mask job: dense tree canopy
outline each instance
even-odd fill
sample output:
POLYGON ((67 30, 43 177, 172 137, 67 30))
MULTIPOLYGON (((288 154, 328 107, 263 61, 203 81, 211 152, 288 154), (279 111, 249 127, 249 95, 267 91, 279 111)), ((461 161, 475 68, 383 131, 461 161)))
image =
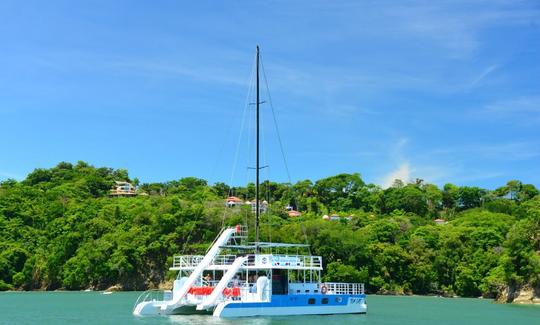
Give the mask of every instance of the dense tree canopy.
MULTIPOLYGON (((325 280, 365 282, 369 292, 379 292, 456 294, 463 296, 494 296, 504 285, 540 282, 540 196, 533 185, 514 180, 493 191, 478 188, 446 184, 442 189, 419 180, 409 184, 398 182, 386 189, 364 182, 359 174, 341 174, 313 182, 308 179, 289 185, 264 180, 261 185, 262 193, 271 203, 269 212, 263 216, 262 235, 265 240, 292 242, 309 242, 313 254, 322 255, 326 266, 325 280), (302 212, 300 217, 290 218, 285 212, 286 205, 302 212), (348 217, 333 221, 322 220, 324 213, 348 217), (435 224, 436 217, 446 220, 435 224)), ((94 167, 84 162, 74 164, 62 162, 52 169, 36 169, 22 181, 7 180, 0 183, 0 289, 69 289, 102 288, 117 284, 126 289, 141 289, 155 286, 174 275, 166 271, 173 254, 202 253, 222 226, 254 221, 249 208, 225 208, 224 198, 233 194, 245 200, 253 200, 254 184, 235 188, 223 183, 210 185, 204 180, 193 177, 163 183, 139 184, 139 196, 111 198, 108 194, 114 181, 130 181, 138 185, 138 179, 131 180, 126 170, 94 167)))

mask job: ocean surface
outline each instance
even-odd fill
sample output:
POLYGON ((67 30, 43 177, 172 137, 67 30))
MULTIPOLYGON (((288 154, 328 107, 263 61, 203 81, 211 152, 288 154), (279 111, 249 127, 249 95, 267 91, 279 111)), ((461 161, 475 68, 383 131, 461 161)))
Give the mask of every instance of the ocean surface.
POLYGON ((494 303, 490 300, 479 299, 408 296, 368 296, 368 315, 311 316, 243 318, 226 320, 217 319, 211 316, 179 316, 138 318, 130 314, 139 292, 118 292, 107 295, 96 292, 0 292, 0 324, 167 324, 251 324, 255 325, 284 324, 301 324, 305 325, 326 324, 368 324, 372 325, 383 324, 506 324, 516 325, 523 324, 540 324, 540 306, 510 305, 494 303))

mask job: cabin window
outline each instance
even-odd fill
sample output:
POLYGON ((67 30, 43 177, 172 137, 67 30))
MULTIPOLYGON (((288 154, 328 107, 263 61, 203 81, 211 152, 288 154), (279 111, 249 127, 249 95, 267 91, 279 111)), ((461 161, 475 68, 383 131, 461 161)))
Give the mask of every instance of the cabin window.
POLYGON ((324 304, 328 304, 329 301, 328 298, 322 298, 321 303, 324 304))
POLYGON ((342 298, 340 297, 336 297, 336 299, 335 299, 337 303, 341 303, 342 302, 342 298))
POLYGON ((313 298, 309 298, 308 300, 308 304, 312 305, 315 304, 315 299, 313 298))

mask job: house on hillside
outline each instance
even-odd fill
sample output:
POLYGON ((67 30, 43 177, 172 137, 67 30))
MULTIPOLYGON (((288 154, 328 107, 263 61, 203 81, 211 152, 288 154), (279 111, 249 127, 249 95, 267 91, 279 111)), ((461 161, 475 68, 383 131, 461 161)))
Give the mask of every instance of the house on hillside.
POLYGON ((290 210, 287 212, 289 217, 297 217, 301 216, 301 213, 298 211, 294 210, 290 210))
MULTIPOLYGON (((268 206, 268 202, 265 200, 263 200, 259 205, 260 212, 263 213, 267 211, 268 206)), ((245 205, 250 205, 251 207, 252 212, 255 213, 256 211, 256 200, 252 200, 254 201, 246 201, 245 205)))
POLYGON ((353 215, 343 217, 336 214, 334 214, 330 216, 326 215, 323 215, 322 219, 326 221, 338 221, 342 220, 351 221, 353 216, 353 215))
POLYGON ((111 197, 128 197, 135 196, 137 195, 135 187, 130 183, 125 181, 115 181, 115 183, 109 193, 110 198, 111 197))
POLYGON ((227 207, 231 208, 232 207, 239 206, 243 204, 243 200, 237 197, 233 196, 229 196, 226 200, 226 203, 227 207))
MULTIPOLYGON (((257 211, 256 210, 256 202, 255 200, 251 201, 248 200, 244 202, 243 200, 237 197, 233 196, 229 196, 226 200, 226 206, 230 208, 231 208, 244 205, 250 206, 253 212, 257 211)), ((268 207, 268 203, 266 200, 262 200, 264 201, 261 201, 259 206, 260 210, 260 212, 266 212, 266 211, 268 207)))

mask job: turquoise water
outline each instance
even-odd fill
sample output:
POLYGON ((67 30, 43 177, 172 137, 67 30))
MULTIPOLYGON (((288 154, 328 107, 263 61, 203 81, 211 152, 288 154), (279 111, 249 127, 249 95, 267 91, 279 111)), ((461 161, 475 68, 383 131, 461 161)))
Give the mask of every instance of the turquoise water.
POLYGON ((368 315, 362 315, 273 317, 247 318, 228 320, 217 319, 210 316, 180 316, 140 318, 131 315, 133 305, 139 293, 134 292, 122 292, 105 295, 95 292, 0 292, 0 324, 166 324, 249 324, 258 325, 281 324, 297 324, 314 325, 319 323, 344 325, 351 324, 466 324, 540 324, 540 306, 505 305, 493 303, 489 300, 475 299, 423 297, 368 296, 368 315))

